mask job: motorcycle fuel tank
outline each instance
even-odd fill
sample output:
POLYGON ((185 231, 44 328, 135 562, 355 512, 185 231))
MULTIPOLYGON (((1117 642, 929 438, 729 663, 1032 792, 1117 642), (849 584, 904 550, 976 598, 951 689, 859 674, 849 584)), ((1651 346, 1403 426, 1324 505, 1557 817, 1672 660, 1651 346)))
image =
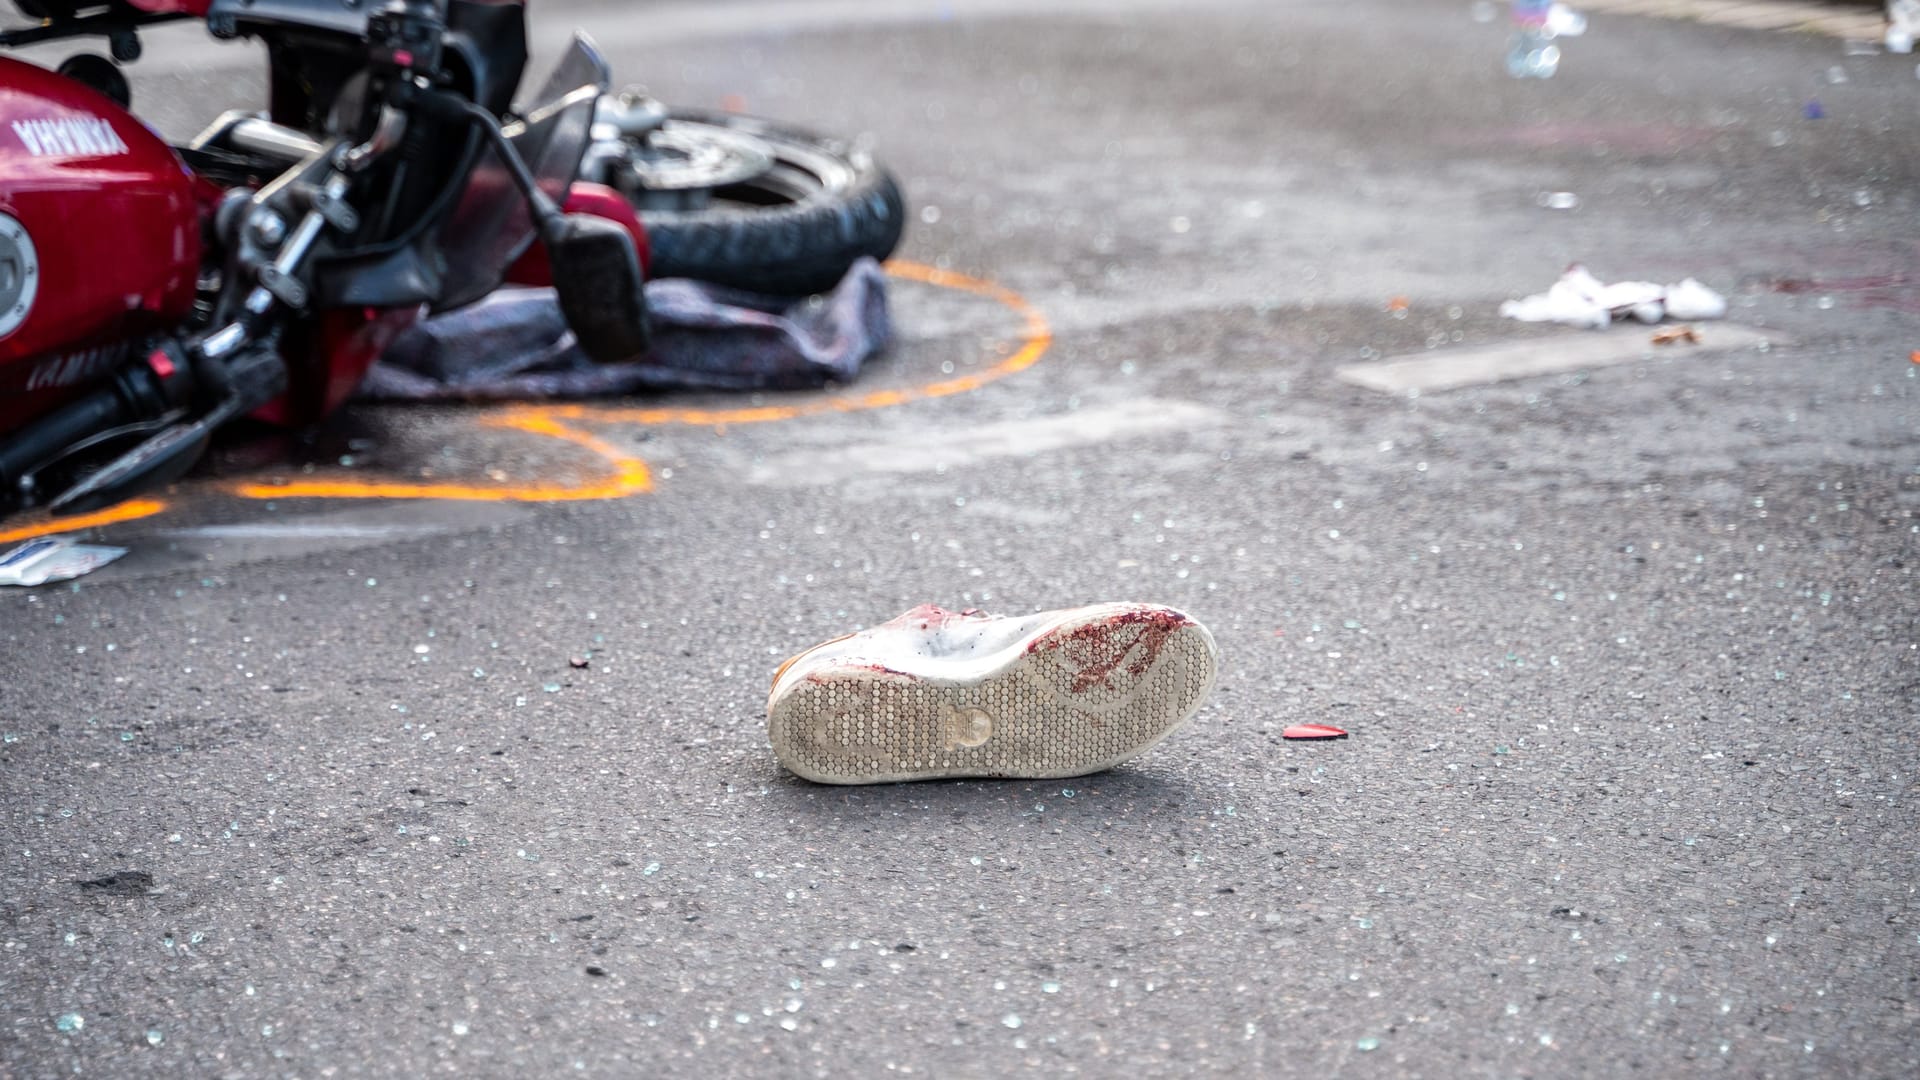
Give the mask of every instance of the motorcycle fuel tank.
POLYGON ((191 175, 174 151, 135 117, 104 96, 55 72, 0 56, 0 431, 51 397, 100 377, 120 359, 118 343, 145 332, 178 324, 192 311, 201 253, 200 212, 191 175))

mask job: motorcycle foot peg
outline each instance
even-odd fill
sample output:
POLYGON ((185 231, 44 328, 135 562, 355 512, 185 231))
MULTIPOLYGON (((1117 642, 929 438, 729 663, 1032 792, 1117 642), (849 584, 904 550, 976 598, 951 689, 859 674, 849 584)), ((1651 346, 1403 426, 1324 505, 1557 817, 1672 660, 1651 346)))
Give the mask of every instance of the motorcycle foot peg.
POLYGON ((584 352, 596 363, 622 363, 644 355, 651 341, 642 273, 632 236, 624 227, 607 219, 581 214, 566 214, 551 219, 542 233, 558 301, 567 323, 584 352))

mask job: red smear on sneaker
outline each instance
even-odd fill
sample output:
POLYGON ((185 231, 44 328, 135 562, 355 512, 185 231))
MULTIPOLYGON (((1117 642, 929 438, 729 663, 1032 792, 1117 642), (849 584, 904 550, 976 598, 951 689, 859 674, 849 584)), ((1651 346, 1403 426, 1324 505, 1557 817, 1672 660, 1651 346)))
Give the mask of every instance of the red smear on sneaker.
POLYGON ((1294 740, 1313 740, 1340 739, 1349 737, 1349 733, 1340 728, 1319 724, 1303 724, 1288 726, 1283 732, 1283 738, 1294 740))
POLYGON ((1112 675, 1132 658, 1126 670, 1135 676, 1144 674, 1158 656, 1171 633, 1192 621, 1185 615, 1170 609, 1150 607, 1118 612, 1099 621, 1080 625, 1067 632, 1051 631, 1033 640, 1027 647, 1028 654, 1057 649, 1076 674, 1070 692, 1081 695, 1097 685, 1112 688, 1112 675))

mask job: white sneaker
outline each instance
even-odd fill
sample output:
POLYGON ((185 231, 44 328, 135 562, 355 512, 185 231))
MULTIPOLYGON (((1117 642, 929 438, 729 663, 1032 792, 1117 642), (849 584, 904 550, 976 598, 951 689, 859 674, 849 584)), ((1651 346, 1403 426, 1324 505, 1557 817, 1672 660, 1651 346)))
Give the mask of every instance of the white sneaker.
POLYGON ((1102 771, 1140 754, 1174 731, 1197 710, 1215 682, 1219 652, 1209 631, 1181 612, 1155 604, 1110 603, 1016 618, 950 612, 926 604, 872 629, 830 640, 787 660, 776 673, 768 702, 769 736, 778 761, 802 778, 822 783, 857 784, 959 777, 1061 778, 1102 771))

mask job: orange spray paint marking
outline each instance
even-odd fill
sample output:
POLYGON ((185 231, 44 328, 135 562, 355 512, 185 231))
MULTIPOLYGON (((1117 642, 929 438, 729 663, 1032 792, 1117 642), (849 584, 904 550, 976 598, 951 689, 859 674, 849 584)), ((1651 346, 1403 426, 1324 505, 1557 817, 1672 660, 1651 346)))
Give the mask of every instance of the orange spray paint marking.
POLYGON ((157 499, 139 499, 119 504, 90 514, 46 519, 0 532, 0 544, 43 536, 69 532, 152 516, 166 510, 168 503, 157 499))
POLYGON ((821 398, 798 404, 724 409, 642 408, 588 405, 539 406, 536 411, 554 418, 600 422, 723 427, 729 424, 765 423, 816 415, 863 411, 969 392, 1034 365, 1051 346, 1052 332, 1044 316, 1020 295, 989 281, 920 264, 895 260, 885 264, 890 276, 981 296, 998 302, 1021 316, 1025 327, 1019 347, 1009 357, 981 372, 914 387, 872 391, 864 394, 821 398))
POLYGON ((548 483, 496 486, 356 480, 306 480, 277 484, 241 482, 227 486, 230 493, 253 499, 302 498, 382 498, 544 502, 615 499, 652 490, 651 472, 643 461, 568 423, 707 426, 724 435, 727 425, 775 422, 808 416, 863 411, 969 392, 1034 365, 1051 346, 1052 332, 1044 316, 1020 295, 993 282, 916 263, 895 260, 886 265, 890 276, 985 297, 1010 309, 1021 317, 1025 327, 1017 349, 987 370, 915 387, 879 390, 857 395, 825 397, 791 405, 767 405, 727 409, 662 408, 576 404, 517 406, 486 420, 485 424, 568 441, 592 452, 612 467, 612 478, 583 484, 548 483))
MULTIPOLYGON (((652 491, 652 476, 648 464, 611 443, 571 424, 693 425, 710 427, 722 434, 728 425, 773 422, 809 416, 866 411, 969 392, 1033 366, 1050 348, 1053 334, 1045 317, 1021 295, 990 281, 913 262, 894 260, 885 265, 890 276, 991 299, 1019 315, 1024 327, 1018 343, 1004 358, 985 370, 914 387, 876 390, 860 394, 821 397, 795 404, 722 409, 649 408, 574 404, 517 406, 483 417, 482 424, 568 442, 590 453, 608 473, 593 481, 490 485, 351 479, 309 479, 280 483, 237 481, 220 485, 230 494, 249 499, 436 499, 499 502, 548 502, 609 500, 652 491)), ((0 543, 152 516, 168 508, 164 501, 143 498, 90 515, 44 521, 0 533, 0 543)))
POLYGON ((475 501, 589 501, 619 498, 652 490, 651 474, 646 464, 596 436, 570 428, 534 409, 512 411, 487 420, 488 426, 508 428, 574 443, 594 453, 612 467, 613 475, 606 480, 574 485, 544 483, 487 487, 465 484, 335 480, 303 481, 280 484, 241 482, 229 489, 241 497, 260 499, 291 498, 358 498, 445 499, 475 501))

